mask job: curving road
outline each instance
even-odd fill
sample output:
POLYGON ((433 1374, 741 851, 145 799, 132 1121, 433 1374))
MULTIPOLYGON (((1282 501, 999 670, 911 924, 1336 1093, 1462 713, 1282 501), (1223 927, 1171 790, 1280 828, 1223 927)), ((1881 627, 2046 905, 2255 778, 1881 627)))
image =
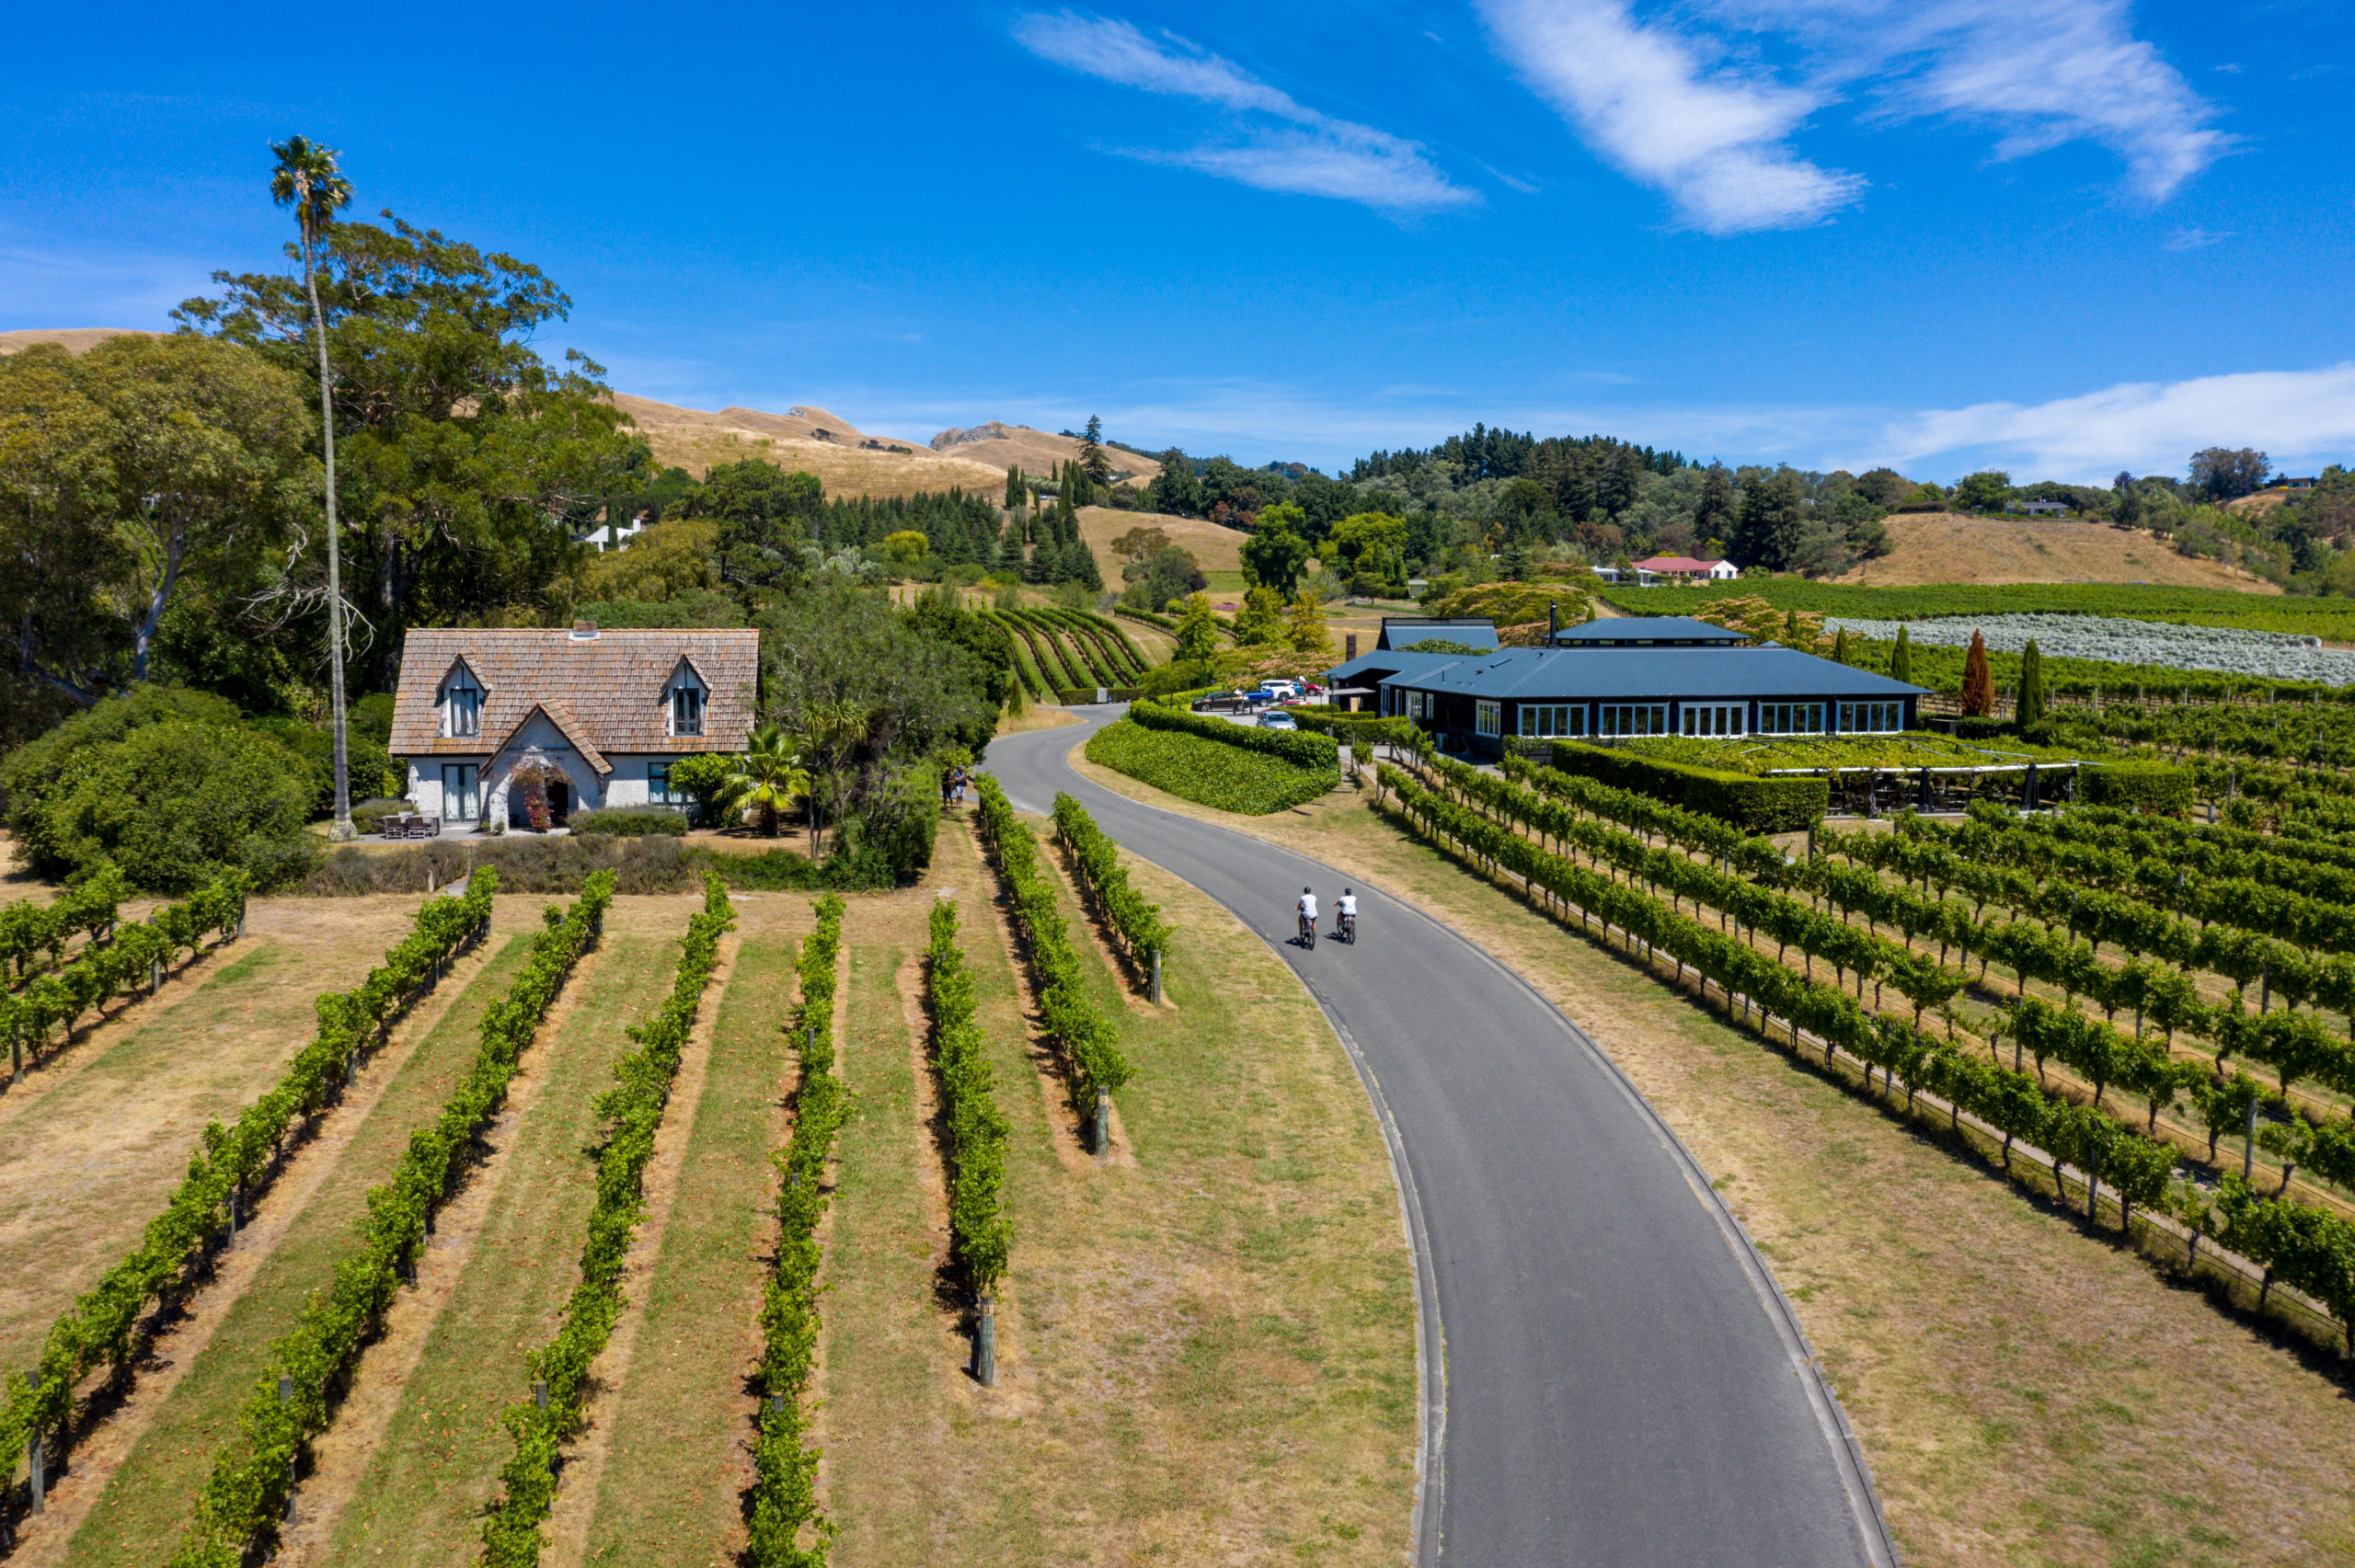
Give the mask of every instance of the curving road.
POLYGON ((1385 1124, 1417 1259, 1424 1330, 1424 1467, 1417 1514, 1417 1562, 1492 1568, 1577 1563, 1604 1568, 1821 1568, 1895 1562, 1870 1482, 1839 1409, 1815 1369, 1786 1301, 1692 1158, 1618 1070, 1560 1012, 1479 947, 1373 888, 1361 887, 1361 940, 1300 950, 1289 910, 1300 887, 1315 886, 1327 910, 1342 877, 1330 867, 1217 826, 1140 804, 1081 780, 1064 758, 1119 708, 1082 708, 1086 724, 996 739, 987 762, 1017 807, 1044 813, 1059 788, 1077 795, 1109 835, 1232 910, 1299 973, 1349 1046, 1385 1124))

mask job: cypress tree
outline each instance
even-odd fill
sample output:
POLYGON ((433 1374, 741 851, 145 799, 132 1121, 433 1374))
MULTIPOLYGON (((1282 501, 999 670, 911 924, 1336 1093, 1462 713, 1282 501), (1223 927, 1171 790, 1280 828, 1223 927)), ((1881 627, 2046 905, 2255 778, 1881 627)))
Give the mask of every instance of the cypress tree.
POLYGON ((1849 663, 1849 648, 1848 635, 1844 627, 1836 631, 1832 657, 1835 662, 1844 665, 1849 663))
POLYGON ((2031 639, 2028 644, 2022 658, 2016 706, 2016 721, 2024 727, 2040 721, 2045 712, 2045 692, 2041 674, 2041 655, 2036 640, 2031 639))
POLYGON ((1021 470, 1017 464, 1009 464, 1006 471, 1004 505, 1009 510, 1019 508, 1024 504, 1027 495, 1021 470))
POLYGON ((1962 683, 1962 704, 1965 716, 1989 716, 1993 712, 1994 693, 1983 636, 1976 630, 1967 653, 1962 683))
POLYGON ((1890 672, 1891 679, 1904 682, 1912 683, 1911 653, 1907 626, 1901 623, 1891 655, 1890 672))

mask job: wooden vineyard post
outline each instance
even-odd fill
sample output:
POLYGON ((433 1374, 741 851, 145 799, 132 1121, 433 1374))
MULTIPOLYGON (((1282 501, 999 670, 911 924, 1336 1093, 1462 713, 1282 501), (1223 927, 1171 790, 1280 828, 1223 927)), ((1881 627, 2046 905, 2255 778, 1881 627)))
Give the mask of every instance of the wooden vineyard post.
MULTIPOLYGON (((286 1481, 287 1488, 282 1515, 284 1520, 290 1522, 294 1518, 297 1471, 295 1456, 290 1452, 287 1463, 286 1481)), ((289 1374, 281 1373, 278 1382, 279 1400, 281 1406, 291 1403, 293 1396, 293 1379, 289 1374)))
MULTIPOLYGON (((534 1392, 535 1407, 543 1413, 546 1410, 548 1402, 548 1385, 546 1379, 539 1379, 534 1384, 534 1392)), ((548 1459, 548 1471, 551 1475, 557 1474, 559 1468, 557 1455, 552 1451, 548 1459)))
POLYGON ((2258 1108, 2257 1096, 2252 1095, 2247 1111, 2246 1129, 2243 1182, 2251 1181, 2253 1171, 2253 1161, 2258 1108))
POLYGON ((994 1387, 994 1299, 985 1293, 980 1297, 975 1345, 974 1374, 976 1380, 985 1387, 994 1387))
POLYGON ((23 1080, 23 1059, 22 1024, 20 1020, 12 1019, 10 1024, 11 1087, 20 1086, 23 1080))
POLYGON ((1163 1004, 1164 999, 1163 967, 1163 952, 1157 948, 1152 952, 1152 987, 1151 999, 1154 1005, 1157 1007, 1163 1004))
MULTIPOLYGON (((30 1511, 36 1515, 45 1512, 45 1470, 41 1429, 37 1414, 31 1425, 27 1445, 27 1456, 29 1472, 30 1511)), ((37 1373, 31 1378, 31 1389, 37 1394, 40 1386, 41 1377, 37 1373)))
POLYGON ((1109 1122, 1110 1106, 1109 1090, 1099 1085, 1096 1092, 1094 1152, 1099 1157, 1108 1154, 1109 1150, 1109 1122))

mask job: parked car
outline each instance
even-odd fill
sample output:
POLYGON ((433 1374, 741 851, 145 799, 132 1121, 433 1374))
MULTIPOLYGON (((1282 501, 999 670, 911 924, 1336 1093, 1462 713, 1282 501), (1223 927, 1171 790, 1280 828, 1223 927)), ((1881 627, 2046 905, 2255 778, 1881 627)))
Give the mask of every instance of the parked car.
POLYGON ((1298 730, 1297 722, 1292 715, 1281 710, 1270 710, 1260 715, 1258 723, 1259 727, 1285 730, 1298 730))

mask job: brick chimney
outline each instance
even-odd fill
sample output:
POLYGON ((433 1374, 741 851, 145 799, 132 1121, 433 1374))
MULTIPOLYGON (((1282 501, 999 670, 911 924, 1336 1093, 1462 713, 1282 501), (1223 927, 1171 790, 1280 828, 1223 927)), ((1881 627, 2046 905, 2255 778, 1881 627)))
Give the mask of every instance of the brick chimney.
POLYGON ((595 640, 600 635, 598 623, 589 620, 575 620, 572 624, 570 635, 573 640, 595 640))
POLYGON ((1353 660, 1359 656, 1359 634, 1354 631, 1345 634, 1345 660, 1353 660))

